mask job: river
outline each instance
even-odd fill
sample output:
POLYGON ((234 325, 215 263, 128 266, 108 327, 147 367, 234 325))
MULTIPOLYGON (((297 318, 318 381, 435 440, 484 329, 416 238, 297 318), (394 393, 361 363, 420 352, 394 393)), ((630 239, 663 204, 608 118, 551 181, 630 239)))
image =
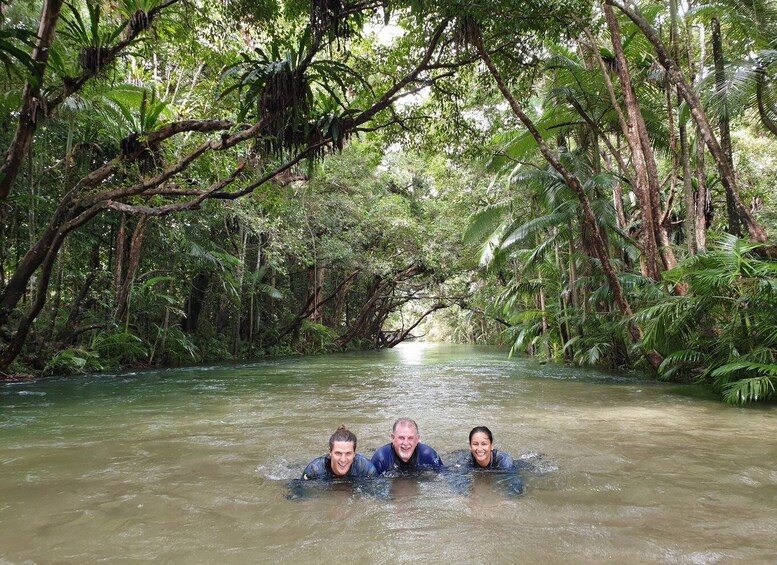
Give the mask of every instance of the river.
POLYGON ((0 563, 341 563, 714 564, 777 563, 777 408, 738 408, 725 405, 701 389, 516 358, 492 348, 413 343, 384 351, 267 360, 255 363, 0 384, 0 563), (310 460, 326 452, 329 435, 343 423, 359 435, 358 451, 367 456, 389 440, 390 425, 400 415, 416 419, 423 440, 444 457, 466 447, 468 431, 477 424, 490 426, 497 446, 526 464, 524 495, 511 497, 488 477, 478 478, 468 496, 456 491, 442 475, 393 480, 389 496, 376 496, 349 488, 314 489, 305 497, 293 498, 288 487, 310 460))

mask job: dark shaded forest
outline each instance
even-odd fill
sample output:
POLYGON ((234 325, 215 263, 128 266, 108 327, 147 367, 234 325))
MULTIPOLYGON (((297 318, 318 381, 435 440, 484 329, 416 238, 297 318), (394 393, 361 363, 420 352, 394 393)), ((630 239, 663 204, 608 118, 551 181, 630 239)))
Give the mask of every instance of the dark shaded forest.
POLYGON ((731 403, 769 401, 777 397, 777 249, 774 245, 777 114, 772 71, 776 71, 777 11, 773 2, 708 2, 452 1, 337 0, 233 2, 133 0, 0 2, 0 148, 0 371, 6 380, 142 366, 178 365, 275 355, 392 347, 408 339, 500 344, 551 361, 649 372, 665 380, 705 383, 731 403))

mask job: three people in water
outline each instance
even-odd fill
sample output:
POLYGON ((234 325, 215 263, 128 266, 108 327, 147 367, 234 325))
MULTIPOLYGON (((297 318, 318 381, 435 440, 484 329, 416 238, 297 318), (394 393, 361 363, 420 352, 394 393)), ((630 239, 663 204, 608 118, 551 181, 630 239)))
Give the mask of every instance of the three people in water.
MULTIPOLYGON (((394 423, 390 436, 391 442, 379 448, 369 460, 356 452, 357 440, 356 435, 341 425, 329 439, 329 452, 313 460, 305 469, 302 479, 320 479, 373 477, 391 472, 403 473, 422 470, 443 471, 445 467, 436 451, 429 446, 420 442, 420 433, 417 423, 409 418, 400 418, 394 423)), ((513 459, 506 453, 493 448, 493 433, 485 426, 477 426, 469 432, 469 452, 464 454, 452 468, 459 470, 495 470, 511 475, 509 485, 512 493, 519 494, 523 491, 523 484, 513 459)))

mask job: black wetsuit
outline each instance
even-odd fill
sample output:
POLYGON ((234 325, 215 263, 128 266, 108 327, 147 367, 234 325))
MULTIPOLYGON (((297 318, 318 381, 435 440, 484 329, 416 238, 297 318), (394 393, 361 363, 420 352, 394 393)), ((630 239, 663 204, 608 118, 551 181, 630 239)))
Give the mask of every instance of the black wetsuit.
MULTIPOLYGON (((306 468, 303 473, 302 479, 328 479, 341 478, 334 473, 331 466, 331 457, 328 455, 323 455, 312 461, 306 468)), ((352 478, 373 477, 377 475, 376 469, 368 459, 360 454, 356 454, 353 463, 348 472, 342 478, 352 478)))
POLYGON ((507 453, 493 449, 491 455, 492 455, 490 463, 487 467, 481 467, 477 462, 471 452, 465 454, 457 461, 456 466, 457 467, 476 469, 486 469, 515 470, 514 460, 507 453))
MULTIPOLYGON (((523 493, 523 480, 516 467, 513 459, 506 453, 493 449, 491 460, 487 467, 481 467, 474 458, 471 452, 467 451, 459 458, 454 467, 462 471, 475 471, 494 472, 505 476, 497 481, 506 485, 510 494, 515 495, 523 493)), ((471 473, 467 473, 466 477, 454 472, 452 480, 456 489, 465 494, 469 492, 471 479, 471 473)))
POLYGON ((401 471, 428 470, 433 470, 437 471, 442 470, 444 466, 436 451, 430 447, 422 443, 418 443, 414 452, 410 459, 406 463, 397 456, 392 444, 387 444, 378 449, 372 456, 371 461, 380 475, 384 474, 388 471, 396 470, 401 471))

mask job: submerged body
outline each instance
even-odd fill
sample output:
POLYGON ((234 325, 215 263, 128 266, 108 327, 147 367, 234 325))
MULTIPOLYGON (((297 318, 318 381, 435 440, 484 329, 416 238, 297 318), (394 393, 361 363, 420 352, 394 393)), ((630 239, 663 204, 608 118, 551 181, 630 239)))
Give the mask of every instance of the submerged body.
POLYGON ((402 460, 396 453, 392 444, 387 444, 378 449, 372 457, 371 461, 379 475, 390 471, 408 472, 418 470, 431 470, 438 471, 443 469, 443 463, 435 450, 424 444, 418 443, 413 452, 407 460, 402 460))
POLYGON ((460 491, 469 490, 471 474, 484 471, 498 473, 505 476, 497 482, 504 483, 507 487, 509 493, 515 495, 523 493, 523 480, 517 469, 513 458, 508 454, 493 447, 493 436, 490 430, 484 426, 479 426, 472 429, 469 435, 469 451, 464 453, 455 464, 455 468, 463 472, 467 472, 466 475, 459 474, 454 483, 460 491))

